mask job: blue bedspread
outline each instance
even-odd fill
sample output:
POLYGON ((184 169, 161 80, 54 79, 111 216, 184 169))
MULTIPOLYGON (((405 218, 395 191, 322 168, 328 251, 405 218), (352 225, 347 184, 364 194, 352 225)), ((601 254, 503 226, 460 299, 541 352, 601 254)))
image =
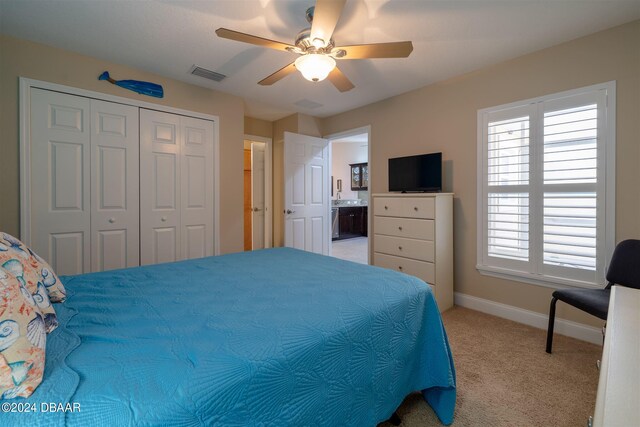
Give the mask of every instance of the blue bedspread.
POLYGON ((173 263, 67 277, 62 279, 70 293, 67 302, 55 305, 62 325, 48 337, 45 379, 30 399, 16 399, 11 402, 36 403, 37 413, 0 413, 0 425, 101 425, 250 426, 255 425, 292 426, 373 426, 389 417, 409 392, 421 390, 443 423, 451 424, 455 402, 455 371, 447 339, 433 295, 425 283, 408 275, 290 249, 280 248, 173 263), (42 412, 42 403, 80 403, 80 412, 42 412))

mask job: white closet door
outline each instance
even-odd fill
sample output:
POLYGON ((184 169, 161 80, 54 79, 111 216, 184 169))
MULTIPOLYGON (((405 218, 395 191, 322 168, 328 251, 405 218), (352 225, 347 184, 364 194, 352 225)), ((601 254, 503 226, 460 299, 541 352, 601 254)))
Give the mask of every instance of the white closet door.
POLYGON ((180 252, 180 176, 180 116, 140 108, 140 261, 142 265, 176 261, 181 259, 180 252))
POLYGON ((31 245, 38 254, 50 263, 57 274, 64 275, 90 272, 90 212, 90 100, 86 98, 37 89, 31 89, 30 137, 31 199, 31 245))
POLYGON ((181 259, 190 259, 213 255, 213 165, 213 122, 205 120, 181 116, 180 119, 182 140, 180 157, 181 161, 181 210, 180 214, 181 255, 181 259))
POLYGON ((130 267, 139 265, 139 135, 138 108, 99 100, 91 100, 91 174, 92 190, 91 213, 91 249, 92 271, 100 271, 130 267))

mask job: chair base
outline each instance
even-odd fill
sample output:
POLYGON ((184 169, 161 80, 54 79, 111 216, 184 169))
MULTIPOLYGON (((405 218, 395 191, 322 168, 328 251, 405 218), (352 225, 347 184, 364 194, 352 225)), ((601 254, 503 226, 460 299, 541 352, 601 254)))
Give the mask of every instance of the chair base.
POLYGON ((388 421, 394 426, 400 426, 402 422, 401 418, 400 417, 397 412, 394 412, 388 421))
POLYGON ((549 321, 547 334, 546 351, 547 353, 551 354, 552 352, 553 333, 554 329, 555 314, 556 308, 557 298, 553 297, 550 304, 549 321))

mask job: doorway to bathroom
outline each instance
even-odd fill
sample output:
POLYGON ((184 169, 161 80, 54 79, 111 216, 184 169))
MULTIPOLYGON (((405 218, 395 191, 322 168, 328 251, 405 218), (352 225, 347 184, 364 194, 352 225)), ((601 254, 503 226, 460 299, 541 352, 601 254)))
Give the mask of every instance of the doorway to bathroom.
POLYGON ((369 179, 371 171, 369 163, 370 149, 370 127, 366 127, 327 136, 330 142, 331 172, 331 256, 346 260, 364 264, 369 264, 369 244, 368 231, 370 227, 369 218, 369 179))

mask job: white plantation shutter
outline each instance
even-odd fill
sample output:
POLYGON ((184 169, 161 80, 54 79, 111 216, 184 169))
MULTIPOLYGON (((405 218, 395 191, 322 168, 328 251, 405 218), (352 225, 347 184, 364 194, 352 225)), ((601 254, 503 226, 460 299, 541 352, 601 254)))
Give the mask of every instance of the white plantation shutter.
MULTIPOLYGON (((516 108, 507 112, 495 114, 495 120, 488 122, 487 127, 487 244, 488 256, 508 260, 529 262, 529 167, 530 119, 527 109, 516 108)), ((509 264, 507 260, 502 264, 509 264)))
POLYGON ((613 192, 614 139, 612 129, 614 107, 607 101, 614 96, 615 85, 610 83, 504 106, 481 110, 478 115, 479 133, 479 168, 478 269, 483 272, 522 277, 527 281, 592 286, 603 282, 605 268, 613 247, 613 194, 606 195, 606 190, 613 192))

